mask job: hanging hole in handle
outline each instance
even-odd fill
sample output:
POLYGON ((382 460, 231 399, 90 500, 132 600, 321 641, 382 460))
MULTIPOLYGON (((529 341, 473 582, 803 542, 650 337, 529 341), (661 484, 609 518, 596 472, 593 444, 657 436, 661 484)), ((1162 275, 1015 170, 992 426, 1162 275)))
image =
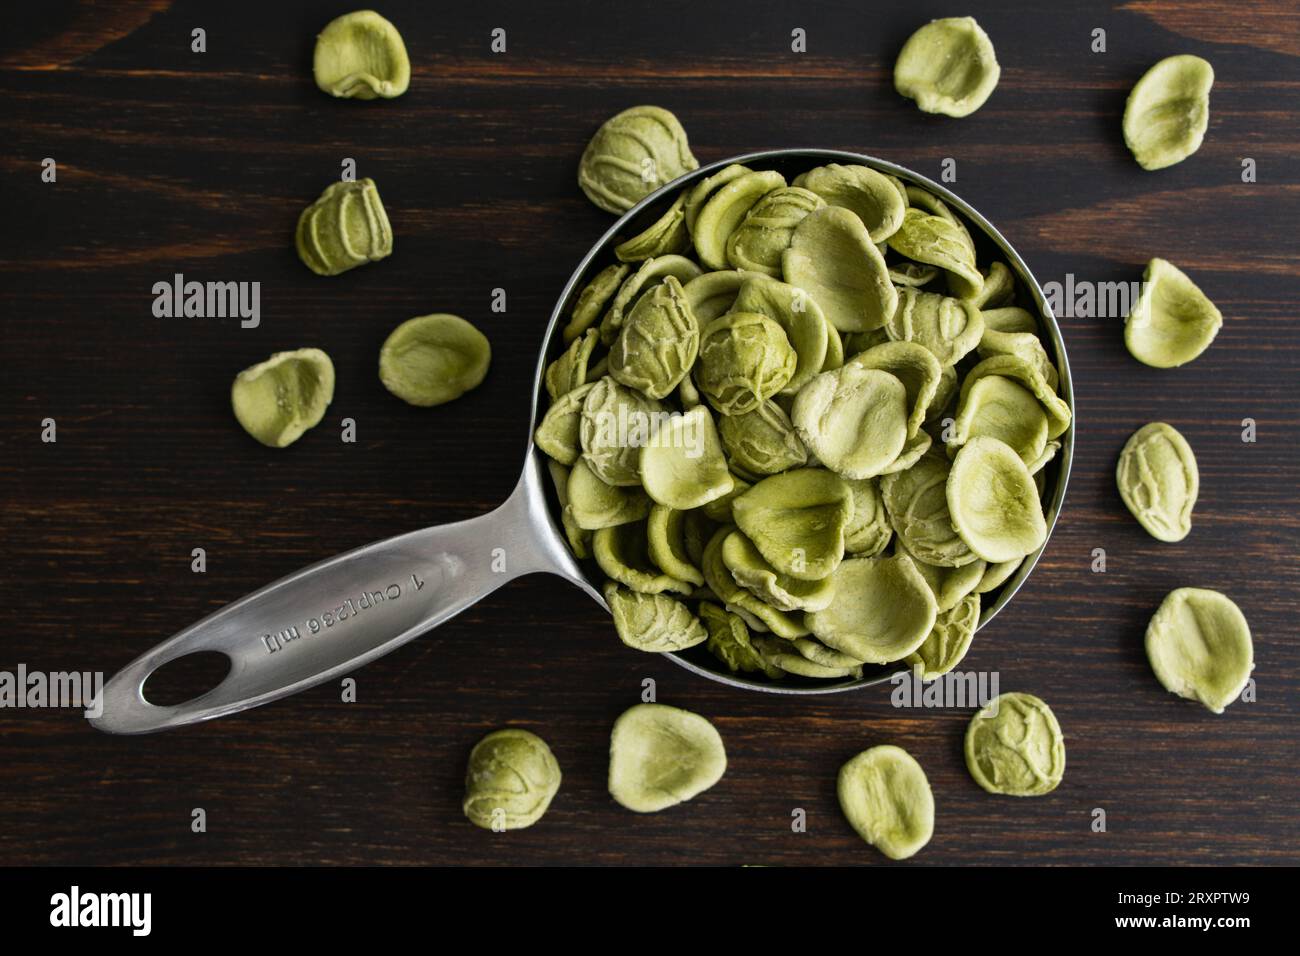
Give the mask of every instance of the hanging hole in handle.
POLYGON ((232 661, 226 654, 213 651, 197 651, 164 663, 148 675, 141 690, 146 701, 156 706, 176 706, 197 698, 219 686, 230 672, 232 661))

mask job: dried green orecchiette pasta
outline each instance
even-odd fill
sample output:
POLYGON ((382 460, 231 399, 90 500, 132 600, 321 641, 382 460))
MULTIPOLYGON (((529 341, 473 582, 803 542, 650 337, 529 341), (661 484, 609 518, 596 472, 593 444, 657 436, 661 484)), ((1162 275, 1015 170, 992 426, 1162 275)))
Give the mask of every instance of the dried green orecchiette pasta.
POLYGON ((912 560, 904 553, 887 558, 855 558, 843 560, 834 573, 834 597, 827 608, 807 615, 807 624, 812 633, 828 646, 864 662, 884 664, 903 659, 922 644, 933 627, 938 613, 934 595, 912 560))
POLYGON ((612 582, 616 582, 635 592, 652 595, 670 592, 689 596, 695 588, 690 582, 679 580, 661 570, 650 558, 647 526, 640 522, 631 522, 596 530, 592 540, 592 549, 597 564, 612 582))
POLYGON ((657 504, 652 507, 646 527, 648 555, 652 564, 674 579, 690 584, 697 588, 704 585, 704 578, 697 565, 699 558, 692 554, 689 536, 691 528, 691 515, 697 513, 657 504))
POLYGON ((726 752, 721 736, 709 721, 694 713, 665 705, 648 703, 634 706, 622 714, 615 723, 611 734, 608 784, 611 795, 619 804, 636 812, 656 812, 692 799, 717 783, 726 771, 726 752))
POLYGON ((434 314, 411 319, 401 324, 388 337, 380 350, 379 375, 382 383, 394 395, 413 405, 432 406, 452 401, 480 384, 487 373, 491 358, 490 345, 486 336, 465 319, 449 314, 434 314))
POLYGON ((1199 149, 1208 125, 1209 111, 1209 95, 1214 79, 1213 67, 1202 58, 1191 55, 1177 55, 1163 59, 1150 68, 1132 89, 1126 104, 1123 120, 1124 141, 1144 170, 1156 170, 1179 163, 1199 149))
POLYGON ((568 488, 571 469, 552 459, 547 463, 560 507, 561 523, 567 540, 575 556, 581 561, 591 556, 591 542, 592 532, 580 527, 574 517, 571 509, 568 488))
POLYGON ((945 489, 953 525, 972 552, 987 561, 1000 562, 1027 555, 1038 549, 1046 539, 1046 526, 1039 494, 1026 465, 1014 449, 998 439, 981 436, 967 442, 955 456, 945 489))
POLYGON ((630 647, 649 652, 678 651, 704 642, 708 636, 698 618, 681 601, 662 593, 649 594, 621 587, 611 581, 604 587, 604 595, 612 613, 616 629, 621 640, 630 647))
POLYGON ((694 365, 699 350, 700 328, 678 280, 670 275, 640 298, 625 321, 621 331, 610 352, 609 371, 615 380, 654 399, 662 399, 672 393, 694 365))
POLYGON ((845 530, 845 546, 846 554, 859 557, 873 557, 883 552, 893 538, 893 532, 879 487, 879 479, 850 479, 845 481, 850 489, 853 502, 852 516, 845 530))
MULTIPOLYGON (((955 203, 865 165, 832 164, 799 170, 784 162, 779 170, 732 164, 655 203, 613 250, 618 262, 594 262, 574 298, 561 350, 551 356, 543 377, 550 403, 533 434, 556 479, 561 523, 572 550, 607 580, 605 592, 622 641, 644 651, 675 652, 754 681, 854 681, 868 668, 908 661, 929 680, 957 667, 970 644, 984 603, 992 602, 1044 540, 1051 464, 1067 445, 1072 414, 1045 330, 1052 328, 1007 262, 985 260, 955 203)), ((659 119, 651 116, 597 136, 639 158, 668 148, 659 119)), ((615 163, 606 169, 627 206, 649 190, 620 178, 634 169, 615 163)))
POLYGON ((1178 367, 1193 360, 1210 346, 1222 325, 1222 314, 1197 286, 1179 269, 1163 259, 1154 258, 1147 265, 1141 292, 1126 320, 1125 343, 1130 353, 1144 364, 1158 368, 1178 367))
POLYGON ((726 247, 727 261, 736 268, 777 277, 782 276, 782 256, 790 244, 794 229, 811 212, 825 205, 824 201, 813 192, 795 187, 779 187, 765 194, 749 209, 741 223, 728 237, 726 247))
POLYGON ((579 529, 590 531, 647 518, 651 508, 651 500, 641 487, 616 486, 603 481, 592 469, 585 457, 580 457, 570 471, 566 490, 569 501, 564 510, 579 529))
POLYGON ((690 151, 685 131, 672 112, 654 106, 637 106, 624 111, 606 121, 588 144, 579 164, 578 182, 583 191, 594 204, 609 212, 621 214, 654 190, 698 166, 698 162, 690 151))
POLYGON ((812 581, 801 580, 781 573, 766 561, 760 552, 742 532, 734 531, 723 540, 722 559, 736 582, 780 611, 820 611, 829 605, 833 594, 833 585, 830 577, 812 581))
POLYGON ((582 290, 575 301, 570 320, 564 329, 562 334, 564 342, 570 342, 584 333, 599 320, 605 308, 621 286, 632 268, 626 263, 608 265, 590 281, 582 290))
POLYGON ((317 38, 314 53, 313 71, 317 87, 335 97, 364 99, 393 98, 406 93, 410 78, 410 62, 401 36, 392 23, 374 11, 362 10, 340 16, 328 24, 317 38))
POLYGON ((684 215, 685 195, 682 195, 661 217, 640 233, 624 242, 615 248, 616 257, 626 262, 638 261, 669 254, 677 254, 685 251, 690 241, 684 215))
POLYGON ((853 829, 866 841, 891 859, 900 860, 913 856, 930 841, 934 826, 934 800, 927 777, 918 762, 902 748, 883 744, 862 752, 843 765, 838 774, 837 795, 842 811, 853 829))
POLYGON ((1142 427, 1129 438, 1120 454, 1116 475, 1118 490, 1127 508, 1151 535, 1161 541, 1176 542, 1185 538, 1191 529, 1191 516, 1199 491, 1199 471, 1191 446, 1175 428, 1163 422, 1154 422, 1142 427))
POLYGON ((258 441, 270 447, 283 448, 297 440, 303 433, 320 422, 333 397, 335 378, 334 365, 325 352, 313 347, 273 354, 269 359, 240 372, 232 385, 231 400, 233 411, 241 426, 258 441))
POLYGON ((393 233, 374 181, 368 178, 333 183, 301 214, 296 231, 296 247, 300 258, 312 271, 320 275, 334 276, 364 264, 382 259, 391 254, 393 247, 393 233))
POLYGON ((650 497, 657 502, 679 510, 700 507, 732 491, 734 481, 727 467, 720 441, 708 408, 701 405, 670 417, 658 427, 641 455, 640 468, 641 481, 650 497))
POLYGON ((861 219, 850 210, 836 206, 827 206, 808 214, 794 231, 790 246, 783 254, 783 269, 786 281, 805 290, 819 305, 832 325, 841 331, 865 331, 881 327, 897 307, 897 291, 890 281, 884 259, 874 243, 861 219))
POLYGON ((520 729, 510 728, 491 733, 478 742, 471 752, 465 781, 464 814, 476 826, 501 832, 526 828, 538 822, 547 811, 561 784, 562 774, 558 763, 549 747, 539 736, 520 729))
POLYGON ((930 681, 953 670, 966 655, 979 624, 980 610, 979 594, 971 594, 962 598, 950 608, 939 613, 931 630, 922 644, 905 658, 909 666, 920 669, 921 680, 930 681))
POLYGON ((696 383, 701 392, 718 411, 727 415, 743 414, 754 410, 781 391, 791 379, 797 367, 797 356, 781 326, 772 319, 758 313, 730 312, 711 321, 700 333, 699 364, 696 374, 696 383))
POLYGON ((975 781, 989 793, 1017 796, 1041 796, 1054 790, 1062 780, 1066 761, 1064 739, 1056 716, 1041 699, 1026 693, 1005 693, 994 699, 971 719, 965 738, 965 756, 968 769, 975 781))
POLYGON ((761 657, 752 646, 748 629, 741 617, 705 600, 699 606, 699 616, 708 634, 707 647, 710 653, 727 667, 732 672, 768 672, 769 677, 780 677, 780 669, 766 667, 761 657))
POLYGON ((719 425, 720 435, 730 463, 754 475, 772 475, 807 464, 807 452, 788 416, 775 402, 769 400, 752 411, 738 415, 722 416, 719 425))
POLYGON ((839 335, 828 322, 815 300, 802 289, 788 283, 746 273, 728 311, 761 314, 775 321, 783 330, 796 358, 794 372, 780 393, 793 396, 815 375, 826 369, 828 361, 836 369, 842 362, 842 358, 832 361, 831 353, 839 335))
POLYGON ((754 543, 765 559, 785 575, 804 580, 817 580, 831 574, 841 562, 844 550, 844 530, 852 516, 852 496, 847 484, 837 476, 822 469, 802 468, 766 478, 735 499, 732 507, 736 522, 754 543))
POLYGON ((673 254, 666 254, 643 261, 636 271, 624 280, 615 293, 600 323, 600 342, 607 347, 615 342, 625 320, 641 297, 669 276, 673 276, 684 285, 702 274, 700 267, 684 256, 673 254))
POLYGON ((916 342, 928 349, 943 366, 954 365, 979 345, 984 333, 984 321, 981 311, 968 301, 909 288, 900 290, 898 305, 893 315, 886 320, 885 328, 890 340, 916 342))
POLYGON ((597 381, 584 400, 579 425, 579 436, 584 460, 598 478, 612 486, 637 486, 641 484, 639 464, 642 449, 649 443, 654 430, 664 412, 659 402, 606 376, 597 381))
POLYGON ((899 254, 920 263, 933 265, 945 271, 951 292, 960 298, 971 298, 979 295, 983 285, 983 276, 975 266, 975 252, 961 226, 953 220, 910 207, 905 213, 900 228, 889 237, 888 246, 899 254))
POLYGON ((1238 606, 1223 594, 1213 590, 1197 588, 1180 588, 1167 595, 1148 625, 1145 642, 1148 659, 1160 683, 1169 691, 1182 697, 1199 701, 1217 715, 1240 696, 1254 667, 1252 638, 1248 623, 1238 606))
POLYGON ((746 172, 726 182, 708 197, 695 218, 691 233, 696 253, 705 267, 714 270, 723 270, 734 264, 729 261, 728 252, 730 240, 753 208, 768 194, 785 186, 785 178, 775 171, 746 172))
POLYGON ((826 204, 842 207, 854 213, 867 229, 870 241, 877 244, 883 242, 896 231, 901 223, 907 203, 905 193, 901 193, 887 176, 868 167, 857 165, 830 164, 809 171, 796 178, 794 184, 820 197, 826 204))
POLYGON ((996 86, 1000 75, 1000 68, 990 38, 972 17, 936 19, 917 30, 905 44, 896 61, 894 75, 895 87, 901 95, 915 100, 922 111, 957 117, 970 115, 986 102, 996 86))
POLYGON ((952 466, 943 455, 931 452, 904 471, 887 475, 880 480, 882 497, 891 525, 908 553, 929 564, 941 567, 962 567, 979 559, 953 524, 947 491, 952 466))
POLYGON ((582 452, 579 435, 579 428, 583 406, 588 393, 595 387, 595 383, 582 385, 563 394, 551 405, 534 434, 534 441, 549 457, 565 466, 572 466, 582 452))
POLYGON ((908 439, 908 410, 906 389, 899 379, 885 371, 849 364, 835 371, 823 373, 812 380, 797 396, 792 411, 792 418, 800 439, 824 465, 844 478, 861 479, 882 475, 903 449, 908 439))

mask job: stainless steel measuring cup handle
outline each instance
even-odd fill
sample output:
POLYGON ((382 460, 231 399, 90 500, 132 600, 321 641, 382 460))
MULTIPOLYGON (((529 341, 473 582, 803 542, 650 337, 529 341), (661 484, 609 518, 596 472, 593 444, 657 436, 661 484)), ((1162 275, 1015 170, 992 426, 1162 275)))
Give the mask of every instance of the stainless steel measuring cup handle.
POLYGON ((496 510, 475 518, 413 532, 364 546, 295 572, 215 612, 134 660, 107 682, 100 697, 101 715, 90 719, 95 727, 109 733, 139 734, 188 725, 274 701, 342 675, 397 648, 462 611, 515 577, 537 571, 562 575, 601 600, 583 578, 547 511, 537 453, 530 452, 520 481, 508 499, 496 510), (230 658, 230 671, 218 686, 198 697, 176 706, 155 705, 144 699, 144 682, 161 665, 196 652, 219 652, 230 658))

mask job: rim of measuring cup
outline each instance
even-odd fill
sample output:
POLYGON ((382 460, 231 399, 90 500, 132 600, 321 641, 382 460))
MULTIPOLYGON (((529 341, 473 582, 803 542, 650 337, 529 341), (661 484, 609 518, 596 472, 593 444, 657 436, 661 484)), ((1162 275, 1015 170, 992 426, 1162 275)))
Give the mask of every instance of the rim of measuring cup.
MULTIPOLYGON (((1030 555, 1002 587, 995 603, 982 610, 977 632, 983 630, 1014 597, 1032 573, 1051 538, 1063 505, 1071 471, 1077 417, 1071 372, 1060 327, 1038 281, 1017 251, 979 211, 942 185, 906 167, 870 155, 840 150, 816 148, 790 148, 746 153, 704 165, 655 190, 622 215, 587 251, 559 295, 545 332, 535 375, 530 422, 536 427, 543 380, 560 322, 594 261, 607 255, 621 238, 629 223, 647 210, 727 165, 805 159, 820 163, 835 161, 864 165, 930 191, 961 214, 1000 250, 1012 271, 1032 297, 1047 332, 1060 379, 1059 392, 1071 409, 1071 421, 1061 439, 1061 449, 1053 465, 1058 472, 1046 514, 1047 534, 1042 546, 1030 555)), ((726 685, 767 693, 800 696, 839 693, 892 681, 908 670, 904 667, 851 680, 801 685, 759 681, 705 667, 676 653, 666 653, 676 663, 690 672, 726 685)), ((530 454, 542 455, 530 439, 530 454)))

